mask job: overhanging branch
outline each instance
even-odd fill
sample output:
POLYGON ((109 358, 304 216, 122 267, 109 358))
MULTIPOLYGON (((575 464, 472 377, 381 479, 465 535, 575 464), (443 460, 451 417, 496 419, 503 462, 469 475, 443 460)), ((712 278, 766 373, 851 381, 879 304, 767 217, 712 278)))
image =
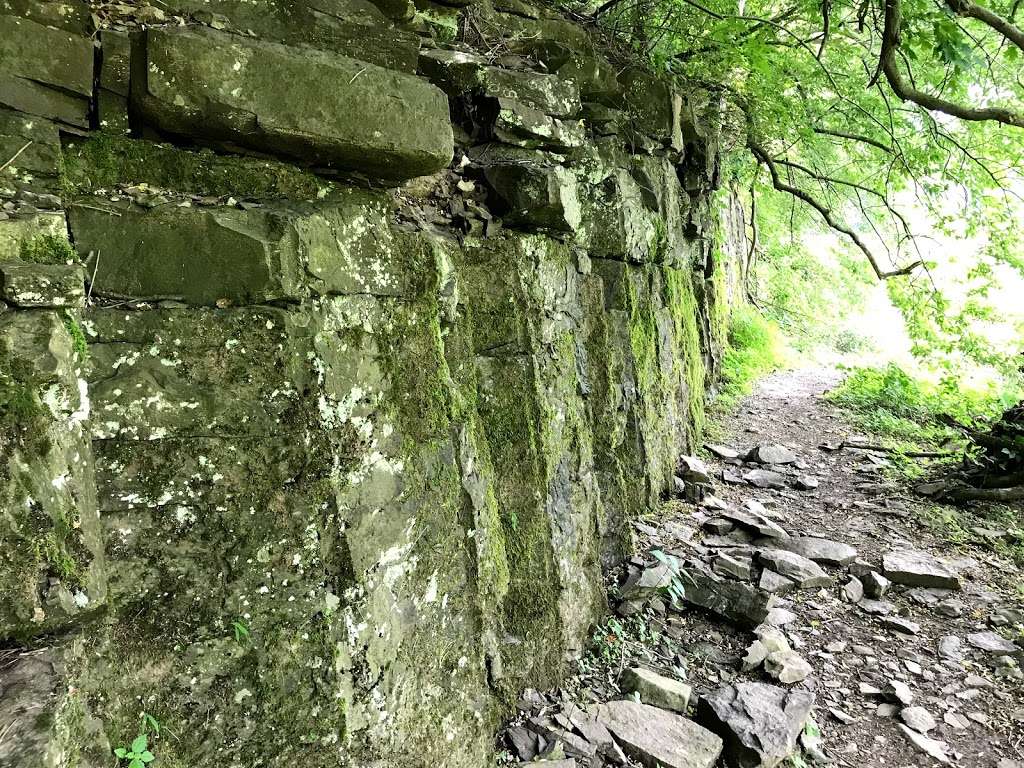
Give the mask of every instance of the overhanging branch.
POLYGON ((909 274, 922 265, 922 261, 916 261, 907 266, 893 270, 883 270, 869 247, 855 231, 838 220, 829 208, 805 191, 782 180, 776 164, 766 150, 748 135, 747 146, 757 159, 768 168, 773 187, 777 190, 786 193, 812 207, 822 218, 830 228, 848 237, 861 251, 865 255, 877 277, 882 280, 909 274))
POLYGON ((963 120, 976 122, 991 121, 1019 128, 1024 128, 1024 115, 1004 107, 977 107, 959 104, 919 90, 912 84, 904 80, 897 61, 901 40, 901 15, 900 0, 881 0, 884 4, 884 21, 880 62, 881 69, 894 93, 903 100, 912 102, 925 109, 943 113, 963 120))

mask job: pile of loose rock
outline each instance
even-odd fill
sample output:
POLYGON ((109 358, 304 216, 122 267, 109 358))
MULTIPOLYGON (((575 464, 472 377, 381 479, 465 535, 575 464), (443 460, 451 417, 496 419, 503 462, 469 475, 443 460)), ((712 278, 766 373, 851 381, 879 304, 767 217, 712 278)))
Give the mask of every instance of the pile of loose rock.
MULTIPOLYGON (((944 616, 959 617, 965 608, 958 598, 962 578, 952 567, 927 553, 903 548, 884 552, 876 561, 859 557, 856 548, 813 531, 786 530, 783 517, 753 498, 734 505, 713 495, 713 471, 699 457, 683 456, 676 477, 677 495, 695 504, 657 527, 635 522, 648 554, 630 559, 617 585, 615 611, 621 622, 641 616, 681 642, 691 658, 704 657, 714 669, 702 677, 718 683, 708 688, 690 678, 683 653, 668 659, 663 647, 610 671, 611 689, 587 688, 581 696, 548 698, 534 693, 522 702, 522 719, 507 733, 509 751, 524 762, 539 760, 560 766, 646 765, 679 768, 720 764, 750 768, 775 766, 800 749, 805 760, 821 764, 832 760, 822 748, 813 710, 818 695, 821 708, 842 725, 859 721, 845 709, 849 695, 861 696, 879 717, 898 718, 898 727, 912 748, 934 761, 949 762, 955 755, 947 744, 931 735, 938 723, 914 689, 914 675, 934 679, 923 656, 905 648, 897 652, 898 660, 880 661, 874 648, 841 640, 813 650, 793 627, 799 606, 849 603, 866 624, 904 636, 916 635, 922 628, 889 598, 893 591, 944 616), (695 611, 715 617, 740 634, 732 640, 747 645, 743 655, 733 654, 721 633, 705 631, 706 643, 681 630, 695 611), (848 648, 861 671, 855 690, 845 689, 827 674, 817 680, 811 660, 831 658, 846 669, 848 648)), ((994 631, 968 633, 965 644, 994 664, 997 678, 1019 676, 1020 647, 994 631)), ((761 445, 743 454, 747 460, 797 469, 798 457, 783 446, 761 445)), ((947 636, 938 643, 939 664, 962 660, 966 651, 958 637, 947 636)), ((965 680, 966 692, 950 683, 950 694, 961 697, 992 684, 976 673, 965 680)), ((967 720, 953 708, 942 716, 948 726, 967 727, 967 720)), ((742 455, 724 446, 712 446, 713 452, 728 459, 742 455)), ((1020 617, 993 613, 994 627, 1020 617)))

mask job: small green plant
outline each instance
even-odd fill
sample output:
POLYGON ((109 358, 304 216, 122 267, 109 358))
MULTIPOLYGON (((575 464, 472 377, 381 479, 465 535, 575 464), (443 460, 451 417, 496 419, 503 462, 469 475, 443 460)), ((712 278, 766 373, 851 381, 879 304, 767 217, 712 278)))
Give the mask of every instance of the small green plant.
POLYGON ((665 589, 666 592, 671 599, 673 603, 681 604, 685 593, 683 585, 680 579, 680 568, 678 560, 675 556, 666 554, 659 550, 654 550, 652 553, 657 560, 667 566, 673 575, 669 584, 665 589))
POLYGON ((240 620, 232 621, 231 627, 233 629, 235 641, 240 644, 243 644, 249 640, 251 635, 250 630, 246 624, 240 620))
POLYGON ((127 761, 128 768, 144 768, 149 763, 153 761, 156 757, 148 750, 148 735, 145 733, 140 733, 132 742, 128 748, 123 747, 119 747, 114 750, 115 756, 122 761, 127 761))
POLYGON ((74 316, 65 309, 62 315, 63 322, 68 333, 72 341, 72 346, 79 361, 85 363, 88 359, 88 344, 83 330, 80 324, 74 316))

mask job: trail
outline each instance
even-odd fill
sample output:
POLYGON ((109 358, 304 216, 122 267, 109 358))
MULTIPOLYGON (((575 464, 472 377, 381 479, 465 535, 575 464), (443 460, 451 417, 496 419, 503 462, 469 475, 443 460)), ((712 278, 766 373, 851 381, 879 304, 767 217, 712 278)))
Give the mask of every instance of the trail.
MULTIPOLYGON (((581 674, 559 695, 538 696, 524 705, 519 732, 545 733, 543 747, 582 765, 613 765, 620 747, 636 765, 681 739, 652 720, 640 747, 615 730, 623 724, 601 704, 639 689, 644 702, 670 707, 668 679, 692 687, 685 715, 727 737, 726 753, 717 764, 730 765, 729 735, 765 740, 788 724, 782 709, 757 725, 743 712, 729 725, 709 714, 708 704, 740 682, 770 683, 789 715, 810 695, 821 742, 808 739, 803 759, 856 768, 950 764, 981 768, 1024 767, 1024 691, 1019 664, 1024 660, 1022 573, 983 543, 999 531, 979 532, 979 543, 951 544, 933 533, 923 521, 935 511, 886 468, 888 459, 880 452, 836 446, 856 439, 857 429, 821 396, 842 379, 837 370, 811 369, 777 373, 764 379, 723 425, 721 446, 744 454, 755 446, 782 446, 797 461, 767 466, 736 458, 707 461, 711 496, 702 502, 669 500, 657 518, 636 523, 638 554, 619 578, 613 607, 625 632, 605 629, 600 652, 583 662, 581 674), (687 606, 674 605, 656 585, 663 566, 653 551, 668 553, 681 564, 687 606), (757 625, 764 645, 788 649, 773 663, 743 665, 757 625), (781 488, 757 488, 741 478, 755 468, 778 473, 781 488), (614 744, 594 748, 593 728, 579 726, 579 718, 592 718, 614 735, 614 744), (666 679, 644 687, 626 672, 631 666, 651 670, 666 679), (795 548, 818 561, 774 562, 779 548, 795 548), (919 561, 917 577, 899 569, 908 552, 919 561), (802 587, 765 571, 793 568, 802 587), (788 540, 758 535, 777 526, 789 534, 788 540), (825 553, 801 550, 810 542, 825 553), (774 609, 765 620, 761 604, 774 609), (765 588, 781 591, 770 599, 765 588)), ((697 751, 685 757, 666 756, 680 766, 709 765, 697 751)), ((804 722, 796 715, 784 736, 794 742, 804 722)), ((771 755, 748 753, 749 765, 771 765, 771 755)), ((682 468, 683 480, 700 482, 700 467, 688 473, 682 468)))

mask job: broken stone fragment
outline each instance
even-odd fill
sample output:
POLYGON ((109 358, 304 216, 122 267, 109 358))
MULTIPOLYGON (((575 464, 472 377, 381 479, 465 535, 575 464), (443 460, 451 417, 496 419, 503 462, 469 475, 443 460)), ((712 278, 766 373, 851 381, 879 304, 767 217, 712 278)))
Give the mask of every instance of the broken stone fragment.
POLYGON ((620 679, 620 685, 625 693, 638 693, 642 703, 683 714, 687 711, 691 694, 691 687, 685 683, 661 675, 646 669, 636 667, 625 670, 620 679))
POLYGON ((775 444, 762 444, 753 448, 746 456, 746 460, 762 464, 776 464, 780 465, 791 464, 797 461, 798 457, 793 451, 781 445, 775 444))
POLYGON ((446 95, 422 79, 347 57, 193 27, 164 27, 147 30, 143 39, 144 53, 133 57, 132 102, 146 122, 165 132, 219 141, 292 158, 319 166, 358 171, 386 180, 399 181, 439 171, 451 162, 454 142, 446 95))
POLYGON ((979 649, 987 653, 998 654, 1013 654, 1021 652, 1021 648, 1015 643, 992 631, 985 631, 967 635, 967 642, 974 647, 979 649))
POLYGON ((586 139, 586 132, 582 121, 555 118, 507 98, 498 98, 496 102, 496 112, 492 126, 493 138, 511 145, 532 149, 542 149, 554 151, 565 151, 582 146, 586 139))
POLYGON ((803 589, 826 586, 831 583, 831 578, 813 561, 794 552, 780 549, 758 550, 757 558, 760 563, 787 578, 795 582, 803 589))
POLYGON ((752 560, 748 558, 739 558, 726 553, 720 553, 715 559, 712 565, 714 571, 740 581, 750 581, 753 577, 753 573, 752 560))
POLYGON ((795 487, 800 490, 808 491, 817 489, 820 485, 820 480, 816 477, 806 474, 800 474, 794 482, 795 487))
POLYGON ((915 635, 920 632, 920 625, 908 619, 894 616, 884 616, 879 619, 880 624, 885 627, 904 634, 915 635))
POLYGON ((701 698, 698 704, 697 721, 724 739, 724 755, 726 765, 742 768, 774 768, 795 751, 798 738, 810 713, 814 700, 813 694, 805 691, 791 691, 765 683, 738 683, 720 688, 701 698))
POLYGON ((891 583, 887 578, 876 572, 872 571, 867 571, 861 578, 864 588, 864 592, 868 597, 876 600, 882 598, 889 590, 891 583))
POLYGON ((752 629, 764 622, 772 606, 772 597, 764 592, 747 583, 722 578, 700 563, 688 563, 680 572, 679 579, 684 591, 683 599, 685 603, 707 610, 742 627, 752 629))
POLYGON ((578 180, 572 171, 559 165, 552 165, 538 158, 538 162, 499 162, 486 166, 484 177, 507 207, 503 214, 510 224, 524 228, 560 232, 575 232, 583 222, 578 193, 578 180))
POLYGON ((630 700, 608 702, 597 707, 596 717, 611 732, 626 754, 648 768, 712 768, 722 753, 722 739, 690 720, 662 709, 630 700))
POLYGON ((723 459, 732 459, 740 457, 740 452, 735 449, 728 446, 713 444, 705 444, 706 449, 716 456, 723 459))
POLYGON ((680 457, 680 463, 678 472, 684 481, 702 484, 711 484, 711 471, 704 461, 697 457, 693 456, 684 455, 680 457))
POLYGON ((927 755, 940 763, 946 764, 950 762, 948 754, 948 747, 945 742, 934 740, 915 730, 902 723, 897 725, 914 747, 920 752, 927 755))
POLYGON ((0 263, 0 296, 9 303, 22 308, 73 308, 85 306, 84 273, 80 265, 42 264, 18 262, 0 263))
POLYGON ((765 670, 768 674, 784 684, 792 684, 803 681, 814 671, 811 665, 794 650, 779 650, 768 655, 764 662, 765 670))
POLYGON ((849 581, 843 586, 842 593, 842 597, 846 602, 857 603, 863 599, 864 595, 864 587, 861 581, 855 577, 850 577, 849 581))
POLYGON ((909 586, 936 587, 951 589, 960 589, 960 581, 956 573, 928 553, 913 551, 896 551, 887 553, 883 556, 883 569, 886 577, 896 583, 909 586))
POLYGON ((788 538, 789 534, 785 530, 762 514, 748 510, 722 510, 721 516, 732 521, 737 524, 764 537, 773 539, 788 538))
POLYGON ((742 477, 746 482, 756 487, 766 489, 774 489, 781 490, 787 487, 785 476, 772 470, 760 469, 754 469, 743 474, 742 477))
POLYGON ((769 594, 784 595, 796 590, 798 586, 795 582, 768 568, 763 568, 758 584, 760 589, 769 594))
MULTIPOLYGON (((815 562, 833 566, 847 566, 857 558, 857 550, 846 544, 819 537, 809 536, 789 537, 785 541, 769 543, 771 547, 795 553, 815 562)), ((759 541, 758 545, 768 545, 759 541)))
POLYGON ((935 728, 937 724, 934 718, 924 707, 918 706, 912 706, 901 709, 900 716, 905 724, 919 733, 926 734, 931 730, 935 728))

